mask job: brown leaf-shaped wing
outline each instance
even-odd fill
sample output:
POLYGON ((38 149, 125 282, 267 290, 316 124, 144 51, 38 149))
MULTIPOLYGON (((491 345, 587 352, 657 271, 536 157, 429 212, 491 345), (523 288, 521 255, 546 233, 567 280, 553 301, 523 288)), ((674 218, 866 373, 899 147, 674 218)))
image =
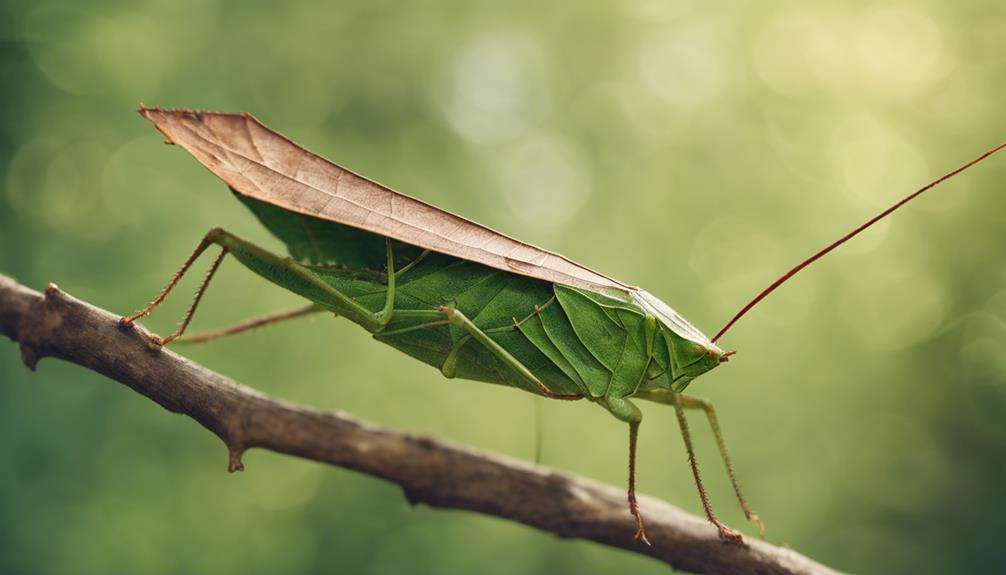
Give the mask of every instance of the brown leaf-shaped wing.
POLYGON ((237 192, 286 209, 365 230, 437 252, 476 262, 508 272, 597 291, 626 294, 632 288, 573 262, 562 256, 514 239, 471 221, 390 189, 350 171, 308 151, 266 127, 251 115, 142 108, 139 112, 152 122, 171 142, 181 146, 237 192))

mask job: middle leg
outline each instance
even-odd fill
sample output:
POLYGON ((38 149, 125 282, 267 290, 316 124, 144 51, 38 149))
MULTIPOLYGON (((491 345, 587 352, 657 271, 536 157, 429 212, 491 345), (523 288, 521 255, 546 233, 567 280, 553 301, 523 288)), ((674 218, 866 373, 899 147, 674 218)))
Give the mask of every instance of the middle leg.
POLYGON ((638 407, 626 398, 608 397, 604 402, 606 407, 615 417, 629 424, 629 460, 628 497, 629 509, 636 522, 636 530, 634 538, 640 540, 650 546, 650 543, 646 535, 644 523, 640 513, 635 491, 636 477, 636 452, 638 432, 642 418, 642 414, 638 407))
POLYGON ((553 392, 522 363, 469 319, 460 311, 452 307, 441 307, 436 310, 445 316, 449 323, 465 331, 469 336, 483 345, 501 361, 520 377, 529 382, 536 388, 538 394, 551 399, 578 400, 584 397, 579 394, 561 394, 553 392))

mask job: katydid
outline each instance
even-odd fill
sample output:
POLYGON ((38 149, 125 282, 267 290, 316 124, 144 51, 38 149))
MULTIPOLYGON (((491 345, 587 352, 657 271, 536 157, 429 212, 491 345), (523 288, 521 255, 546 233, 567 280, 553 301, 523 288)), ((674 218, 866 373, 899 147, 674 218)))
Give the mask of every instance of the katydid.
POLYGON ((166 338, 153 337, 162 346, 182 336, 221 260, 228 254, 260 276, 307 299, 311 305, 197 338, 204 340, 316 312, 330 312, 364 327, 374 338, 440 370, 444 376, 510 386, 551 399, 588 401, 598 404, 629 426, 628 508, 636 524, 635 538, 648 543, 635 493, 636 445, 642 414, 632 400, 645 399, 674 407, 704 512, 724 541, 741 543, 741 535, 723 524, 713 512, 700 476, 684 411, 701 410, 708 420, 740 506, 764 537, 764 525, 747 503, 735 475, 712 404, 683 393, 691 381, 727 360, 735 352, 722 350, 715 342, 747 311, 800 270, 935 185, 1002 149, 1002 144, 907 197, 787 272, 740 310, 716 336, 710 339, 667 305, 645 291, 594 272, 559 255, 506 236, 375 183, 303 149, 247 115, 142 108, 138 111, 166 136, 167 142, 180 145, 226 184, 272 234, 285 244, 290 256, 275 255, 221 228, 210 230, 161 293, 146 308, 120 321, 127 326, 159 305, 204 250, 215 244, 222 247, 178 329, 166 338))

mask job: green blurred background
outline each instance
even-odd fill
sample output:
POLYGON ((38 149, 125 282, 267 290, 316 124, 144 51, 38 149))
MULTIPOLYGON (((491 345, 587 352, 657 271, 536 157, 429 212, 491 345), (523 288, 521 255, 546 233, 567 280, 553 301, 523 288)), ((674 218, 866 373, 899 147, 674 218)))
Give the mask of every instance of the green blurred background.
MULTIPOLYGON (((1006 5, 1000 1, 808 2, 598 2, 572 9, 531 2, 500 3, 70 2, 8 1, 0 4, 0 270, 37 289, 52 280, 71 293, 119 313, 150 300, 210 226, 222 226, 270 247, 280 248, 221 184, 132 111, 139 104, 250 112, 291 138, 376 180, 649 289, 709 333, 779 272, 897 198, 1006 137, 1006 5)), ((1004 155, 966 173, 799 277, 736 327, 722 343, 739 351, 734 361, 694 383, 691 390, 716 402, 748 498, 767 523, 769 537, 840 569, 878 573, 1002 572, 1006 567, 1006 353, 1006 160, 1004 155)), ((467 513, 411 508, 396 487, 345 471, 258 451, 246 455, 247 472, 229 476, 223 445, 199 426, 81 368, 47 360, 32 374, 20 364, 16 345, 0 344, 0 573, 464 573, 664 573, 660 563, 592 544, 559 540, 519 525, 467 513)), ((441 378, 436 371, 376 343, 352 324, 317 317, 180 352, 255 388, 319 408, 338 408, 374 422, 531 459, 534 443, 532 397, 514 390, 441 378)), ((544 463, 619 485, 625 481, 625 427, 592 405, 545 403, 544 463)), ((641 449, 641 490, 700 512, 671 410, 646 404, 641 449)), ((298 303, 230 261, 211 288, 193 328, 206 329, 298 303)), ((702 417, 693 416, 701 458, 719 514, 746 532, 702 417)), ((196 279, 145 324, 164 334, 180 318, 196 279)))

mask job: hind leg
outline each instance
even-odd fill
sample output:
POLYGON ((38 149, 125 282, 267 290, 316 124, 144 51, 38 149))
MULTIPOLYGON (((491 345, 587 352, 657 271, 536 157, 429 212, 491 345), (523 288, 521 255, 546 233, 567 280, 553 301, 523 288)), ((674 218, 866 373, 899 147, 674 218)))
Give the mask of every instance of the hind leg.
POLYGON ((395 278, 390 239, 388 243, 388 293, 384 308, 374 313, 325 282, 306 267, 290 259, 273 254, 220 228, 213 228, 206 234, 197 247, 156 298, 142 310, 119 321, 123 325, 131 325, 135 320, 148 315, 164 301, 199 256, 211 245, 219 245, 222 249, 202 284, 179 329, 166 338, 155 338, 154 342, 161 345, 169 343, 184 333, 224 255, 231 254, 241 263, 259 275, 289 290, 305 296, 326 308, 355 322, 372 332, 380 330, 390 321, 393 310, 395 278))
POLYGON ((238 324, 223 328, 180 337, 176 341, 180 343, 204 343, 225 337, 238 334, 313 314, 326 311, 324 307, 317 304, 309 304, 309 305, 287 311, 255 317, 244 321, 238 324))

